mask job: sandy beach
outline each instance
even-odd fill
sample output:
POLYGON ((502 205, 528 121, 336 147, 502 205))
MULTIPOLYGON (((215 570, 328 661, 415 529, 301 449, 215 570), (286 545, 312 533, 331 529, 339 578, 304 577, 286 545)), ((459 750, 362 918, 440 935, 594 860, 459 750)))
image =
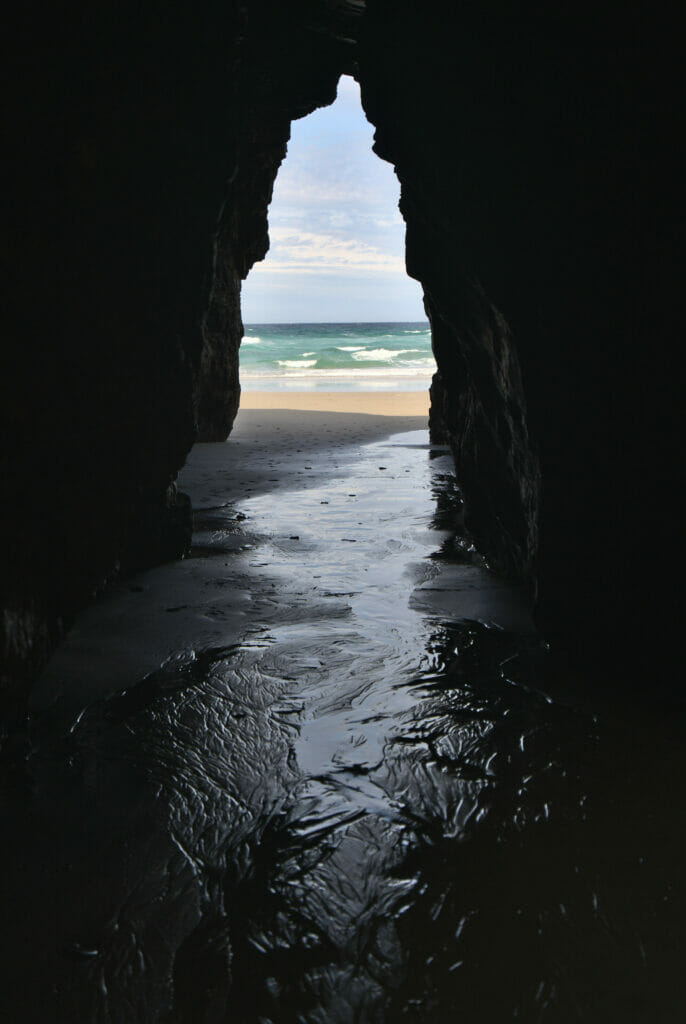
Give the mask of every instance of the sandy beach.
MULTIPOLYGON (((255 579, 251 559, 241 553, 261 549, 271 532, 285 529, 278 521, 275 502, 284 506, 284 516, 294 519, 289 533, 300 536, 302 511, 321 489, 314 506, 318 516, 330 514, 328 488, 344 488, 346 505, 341 511, 341 536, 358 537, 365 526, 376 530, 377 505, 394 507, 390 488, 402 478, 409 484, 408 496, 432 491, 425 478, 428 449, 428 392, 371 393, 367 392, 245 392, 232 433, 225 443, 196 443, 178 479, 179 488, 191 496, 195 523, 192 557, 152 569, 133 579, 117 581, 91 607, 84 609, 33 694, 34 708, 54 701, 58 691, 66 715, 74 714, 79 703, 131 685, 167 661, 185 652, 237 641, 261 606, 260 594, 267 590, 272 600, 272 586, 255 579), (270 527, 253 521, 253 502, 267 501, 275 519, 270 527), (361 498, 351 496, 369 492, 369 507, 362 507, 361 498), (70 688, 61 690, 64 678, 70 678, 70 688)), ((433 613, 512 622, 512 602, 498 584, 467 566, 453 571, 444 564, 439 581, 416 588, 414 600, 433 613)), ((453 471, 448 449, 432 448, 434 457, 442 453, 443 474, 453 471)), ((515 625, 527 629, 518 612, 515 625)), ((341 557, 350 555, 347 542, 341 557)), ((412 588, 406 583, 405 602, 412 588)))
POLYGON ((245 391, 232 432, 226 443, 197 443, 179 475, 179 488, 191 495, 194 513, 194 557, 152 569, 131 580, 115 582, 91 607, 84 609, 33 693, 34 707, 54 700, 58 691, 68 717, 80 702, 129 686, 192 643, 200 648, 236 639, 245 629, 247 608, 254 612, 254 601, 248 596, 255 583, 225 556, 255 542, 249 537, 227 536, 225 518, 231 523, 237 502, 283 491, 310 490, 346 472, 363 457, 364 447, 403 432, 427 430, 429 392, 303 392, 245 391), (207 614, 208 595, 213 592, 220 576, 222 589, 230 578, 230 596, 218 617, 207 614), (69 690, 62 692, 62 679, 71 679, 69 690))
POLYGON ((300 392, 243 390, 241 397, 241 410, 285 410, 305 410, 309 411, 389 416, 428 416, 429 406, 428 389, 420 391, 373 392, 357 391, 310 391, 300 392))
MULTIPOLYGON (((242 393, 240 409, 227 445, 241 456, 231 458, 235 496, 241 495, 248 488, 252 493, 289 485, 291 477, 303 478, 305 463, 312 463, 306 474, 312 478, 329 472, 339 463, 344 451, 349 458, 359 447, 399 433, 427 429, 429 400, 428 392, 294 392, 249 391, 242 393)), ((197 444, 179 480, 194 496, 194 507, 205 506, 211 493, 218 499, 217 487, 228 455, 224 445, 197 444)))
POLYGON ((375 393, 358 391, 344 392, 313 391, 309 392, 243 391, 239 413, 231 437, 235 441, 263 441, 269 438, 270 446, 281 449, 297 441, 302 446, 315 449, 370 442, 392 433, 427 428, 429 405, 428 391, 375 393))
MULTIPOLYGON (((72 991, 83 989, 83 948, 107 973, 109 999, 127 1007, 129 975, 123 970, 135 926, 154 964, 185 943, 187 923, 217 909, 206 879, 221 878, 233 936, 261 928, 274 907, 278 941, 305 920, 305 936, 323 934, 323 951, 335 950, 335 963, 326 969, 337 984, 340 956, 357 970, 370 919, 380 935, 399 899, 423 920, 428 882, 399 888, 395 866, 404 852, 427 861, 431 880, 448 864, 447 885, 452 885, 453 855, 437 865, 414 823, 425 821, 428 836, 463 841, 495 783, 511 787, 513 757, 520 777, 530 774, 529 747, 521 739, 521 719, 500 696, 489 705, 473 694, 503 689, 491 671, 512 649, 512 638, 531 629, 526 612, 509 589, 465 558, 453 559, 455 492, 449 449, 429 443, 425 394, 270 395, 248 398, 227 443, 196 444, 178 478, 194 509, 193 547, 186 558, 116 582, 82 613, 35 688, 32 703, 35 793, 28 824, 14 815, 14 835, 23 843, 16 862, 30 866, 15 884, 10 905, 17 970, 26 971, 20 991, 29 991, 38 948, 46 977, 60 979, 73 962, 72 991), (97 945, 80 928, 86 902, 89 920, 125 922, 125 926, 98 931, 97 945), (242 873, 258 850, 260 859, 241 912, 242 873), (48 848, 49 868, 33 872, 31 851, 48 848), (83 830, 65 827, 85 804, 89 812, 83 830), (499 741, 508 756, 493 758, 494 720, 499 741), (454 659, 466 649, 464 675, 454 659), (29 891, 32 914, 22 913, 29 891)), ((303 986, 320 971, 321 950, 303 944, 303 986)), ((468 867, 480 880, 480 846, 468 867)), ((236 1005, 250 1000, 237 981, 236 1005)), ((389 947, 402 971, 400 945, 389 947)), ((271 978, 274 960, 263 961, 271 978)))

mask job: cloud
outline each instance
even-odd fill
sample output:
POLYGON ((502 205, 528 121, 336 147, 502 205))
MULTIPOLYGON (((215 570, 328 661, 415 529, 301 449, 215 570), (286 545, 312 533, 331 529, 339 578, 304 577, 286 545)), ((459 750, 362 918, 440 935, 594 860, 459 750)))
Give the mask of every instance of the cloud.
MULTIPOLYGON (((355 164, 350 164, 346 167, 334 163, 333 156, 331 162, 320 161, 320 166, 316 169, 285 164, 274 189, 274 203, 287 205, 312 204, 323 204, 336 205, 351 204, 366 207, 381 207, 387 211, 389 203, 388 181, 379 181, 376 175, 361 176, 355 164)), ((399 193, 398 183, 391 182, 390 197, 395 192, 395 204, 399 193)))
POLYGON ((349 227, 354 223, 354 219, 349 214, 342 212, 338 213, 333 213, 329 215, 329 222, 332 227, 343 228, 349 227))
POLYGON ((391 166, 372 153, 373 128, 365 119, 359 102, 359 88, 353 80, 345 77, 339 85, 339 97, 335 104, 294 123, 288 154, 278 174, 269 213, 270 250, 264 260, 255 266, 244 285, 242 301, 246 322, 268 320, 283 322, 381 319, 422 320, 421 288, 406 275, 404 257, 405 227, 398 210, 399 184, 391 166))
POLYGON ((381 228, 394 228, 398 226, 404 227, 404 221, 399 211, 396 211, 396 215, 392 217, 384 219, 375 219, 373 222, 374 226, 381 228))
POLYGON ((270 231, 272 249, 268 258, 268 270, 278 273, 289 273, 307 271, 318 273, 335 270, 345 274, 364 272, 405 273, 404 259, 401 255, 385 253, 369 242, 329 234, 306 231, 296 231, 286 226, 275 226, 270 231))

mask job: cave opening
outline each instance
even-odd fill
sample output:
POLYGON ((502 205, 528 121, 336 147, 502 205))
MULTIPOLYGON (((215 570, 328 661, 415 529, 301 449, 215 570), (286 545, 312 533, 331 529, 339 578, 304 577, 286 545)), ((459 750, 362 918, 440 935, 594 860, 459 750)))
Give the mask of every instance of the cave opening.
POLYGON ((390 166, 373 155, 373 128, 363 114, 358 82, 345 74, 339 79, 335 103, 292 122, 286 157, 277 173, 268 213, 269 251, 251 270, 241 288, 241 314, 245 329, 240 352, 242 390, 335 391, 359 390, 375 393, 427 389, 435 367, 420 285, 407 275, 404 259, 405 225, 398 208, 400 186, 390 166))
POLYGON ((8 79, 20 93, 10 117, 9 357, 0 377, 4 437, 1 710, 2 911, 8 937, 2 1011, 12 1020, 101 1021, 406 1020, 671 1021, 682 1004, 684 780, 681 393, 673 342, 681 333, 681 241, 673 220, 681 189, 678 33, 663 16, 625 6, 459 5, 459 31, 446 31, 448 4, 402 0, 228 0, 204 7, 137 5, 129 19, 114 5, 90 5, 83 19, 14 5, 8 79), (413 417, 394 439, 378 408, 374 430, 351 431, 347 412, 238 410, 241 284, 267 253, 267 210, 292 123, 333 102, 341 72, 359 77, 377 152, 401 181, 408 271, 422 284, 439 370, 431 395, 435 427, 448 446, 416 446, 413 417), (506 619, 501 581, 537 591, 536 625, 506 619), (494 573, 451 538, 459 516, 494 573), (371 494, 383 490, 384 521, 371 524, 371 494), (188 558, 190 506, 182 491, 193 495, 195 534, 188 558), (302 415, 317 448, 300 446, 302 415))

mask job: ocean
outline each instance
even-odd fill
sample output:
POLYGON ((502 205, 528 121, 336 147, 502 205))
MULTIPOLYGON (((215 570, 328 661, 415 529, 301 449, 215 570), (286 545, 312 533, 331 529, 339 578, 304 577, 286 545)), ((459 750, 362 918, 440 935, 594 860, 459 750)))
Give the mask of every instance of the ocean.
POLYGON ((428 322, 396 323, 342 323, 256 324, 246 325, 240 352, 240 369, 241 385, 244 390, 272 390, 411 391, 427 389, 436 368, 431 349, 430 328, 428 322))

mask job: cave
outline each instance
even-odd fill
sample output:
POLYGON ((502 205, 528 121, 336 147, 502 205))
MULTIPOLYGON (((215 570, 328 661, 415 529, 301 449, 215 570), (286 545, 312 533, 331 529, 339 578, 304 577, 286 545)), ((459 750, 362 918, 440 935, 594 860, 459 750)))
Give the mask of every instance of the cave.
POLYGON ((240 283, 267 248, 266 210, 293 119, 333 101, 339 74, 352 73, 361 81, 365 111, 376 130, 375 152, 396 167, 407 228, 407 267, 424 287, 438 365, 433 419, 453 447, 472 534, 495 570, 534 581, 540 626, 552 646, 589 672, 655 682, 671 691, 679 621, 680 492, 673 308, 677 292, 670 187, 675 183, 675 72, 654 22, 581 11, 556 16, 507 14, 495 5, 463 12, 459 38, 445 37, 443 4, 432 5, 416 20, 409 8, 322 2, 278 11, 277 5, 228 3, 201 16, 89 14, 73 24, 16 25, 12 80, 19 85, 11 114, 8 298, 10 315, 3 383, 6 552, 3 576, 3 694, 10 703, 24 692, 79 606, 117 573, 182 551, 186 515, 172 483, 194 439, 225 439, 238 407, 237 350, 240 339, 240 283), (76 511, 89 509, 87 530, 76 511))
MULTIPOLYGON (((240 402, 241 283, 268 250, 268 207, 293 120, 332 103, 342 73, 358 80, 377 156, 393 165, 400 183, 408 273, 422 285, 438 370, 431 386, 431 433, 452 452, 470 540, 494 575, 532 592, 536 626, 544 646, 546 687, 572 676, 585 698, 650 716, 668 710, 674 729, 684 711, 681 676, 683 489, 680 443, 679 306, 680 67, 676 30, 647 6, 451 5, 432 0, 419 8, 407 0, 227 0, 194 9, 180 5, 81 4, 73 14, 13 10, 7 29, 10 93, 5 268, 8 313, 1 374, 3 433, 2 681, 0 691, 0 756, 14 787, 29 755, 26 707, 32 688, 79 613, 117 580, 184 555, 191 542, 191 504, 176 480, 194 443, 222 442, 230 435, 240 402)), ((177 949, 177 964, 192 963, 197 942, 208 964, 224 955, 207 918, 177 949)), ((523 845, 513 857, 515 875, 531 850, 523 845)), ((174 1013, 183 1021, 184 980, 174 1013)), ((540 856, 557 855, 552 840, 540 856)))

